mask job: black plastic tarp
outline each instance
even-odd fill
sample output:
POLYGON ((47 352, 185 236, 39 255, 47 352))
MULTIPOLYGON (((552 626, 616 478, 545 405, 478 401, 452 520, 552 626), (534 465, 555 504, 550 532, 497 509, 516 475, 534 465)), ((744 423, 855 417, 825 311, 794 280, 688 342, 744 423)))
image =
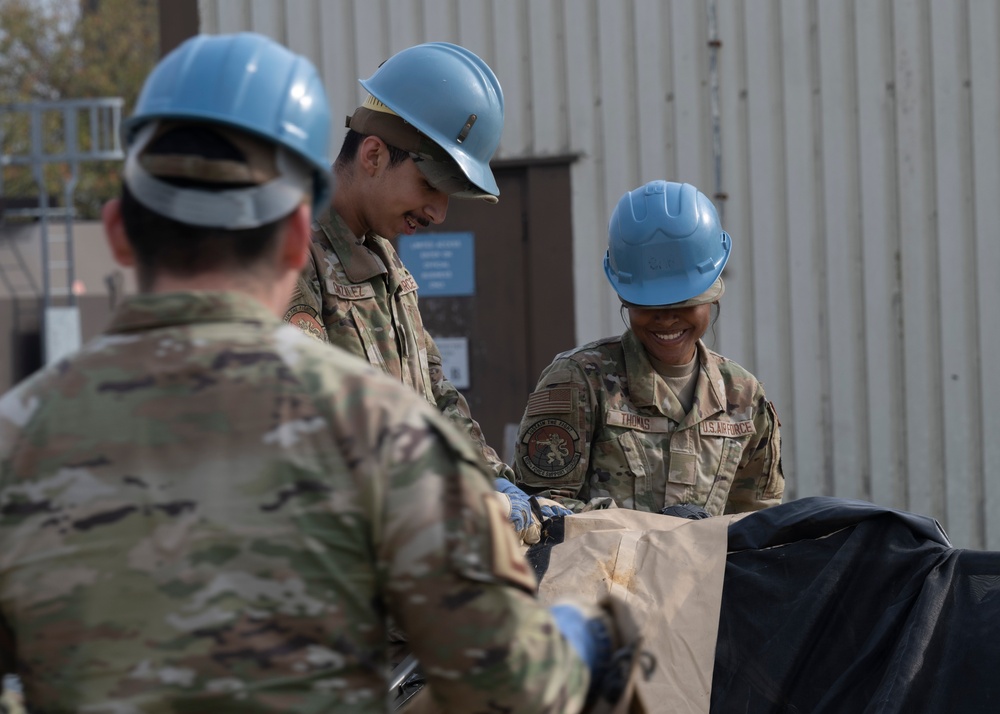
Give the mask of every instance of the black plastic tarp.
MULTIPOLYGON (((711 712, 839 714, 937 712, 1000 713, 1000 553, 954 549, 935 519, 855 501, 829 498, 806 498, 749 515, 731 524, 711 697, 711 712)), ((550 547, 561 540, 558 525, 554 523, 543 542, 529 550, 529 558, 543 577, 550 547)))

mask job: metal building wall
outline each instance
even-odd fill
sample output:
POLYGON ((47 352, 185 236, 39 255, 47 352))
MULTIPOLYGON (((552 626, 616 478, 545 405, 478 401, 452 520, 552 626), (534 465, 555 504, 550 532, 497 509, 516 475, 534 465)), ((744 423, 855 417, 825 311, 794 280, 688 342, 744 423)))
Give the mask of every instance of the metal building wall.
POLYGON ((995 0, 329 0, 199 0, 202 32, 259 30, 312 57, 321 68, 338 114, 348 112, 363 98, 356 83, 396 50, 426 40, 448 40, 467 46, 492 64, 504 86, 507 114, 499 158, 580 154, 572 172, 576 325, 581 341, 621 332, 617 305, 600 268, 609 211, 623 191, 655 178, 687 181, 728 198, 717 201, 735 245, 714 346, 761 377, 782 418, 788 497, 823 494, 860 498, 936 516, 958 546, 1000 549, 1000 374, 990 363, 1000 352, 1000 6, 995 0))

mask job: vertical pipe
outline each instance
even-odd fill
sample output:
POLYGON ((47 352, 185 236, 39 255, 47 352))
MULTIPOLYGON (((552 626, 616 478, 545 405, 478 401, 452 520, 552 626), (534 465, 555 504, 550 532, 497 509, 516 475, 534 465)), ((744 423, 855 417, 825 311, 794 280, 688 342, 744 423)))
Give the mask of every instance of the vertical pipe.
POLYGON ((42 143, 42 109, 37 106, 30 108, 31 129, 31 142, 32 174, 39 189, 39 221, 41 237, 41 242, 43 289, 43 304, 47 309, 51 304, 51 288, 48 269, 49 261, 48 226, 49 199, 45 179, 44 166, 45 166, 42 143))
POLYGON ((99 137, 100 119, 99 120, 100 112, 98 104, 92 104, 89 109, 90 150, 93 154, 101 151, 104 144, 99 137))
POLYGON ((725 227, 725 202, 728 196, 723 189, 722 173, 721 116, 719 89, 718 54, 723 42, 719 39, 716 8, 716 0, 709 0, 706 5, 709 54, 709 71, 710 109, 712 133, 712 145, 714 180, 714 200, 719 216, 721 224, 725 227))
POLYGON ((75 276, 73 234, 73 225, 75 213, 75 206, 74 195, 78 177, 77 109, 73 106, 68 106, 64 111, 64 118, 63 127, 65 134, 66 153, 69 160, 70 174, 64 184, 65 226, 66 279, 67 291, 67 303, 72 306, 77 305, 77 299, 74 289, 75 276))

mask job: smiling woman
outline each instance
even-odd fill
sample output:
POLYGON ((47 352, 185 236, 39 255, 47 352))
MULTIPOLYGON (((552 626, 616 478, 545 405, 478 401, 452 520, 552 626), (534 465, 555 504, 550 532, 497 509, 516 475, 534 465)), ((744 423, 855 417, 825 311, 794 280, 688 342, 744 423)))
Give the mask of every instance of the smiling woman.
POLYGON ((687 307, 677 307, 649 308, 628 306, 629 323, 633 331, 645 348, 651 360, 657 360, 667 365, 680 365, 688 363, 695 358, 697 344, 708 328, 711 317, 711 304, 706 303, 687 307))
POLYGON ((602 339, 558 356, 542 374, 528 401, 520 427, 515 467, 519 484, 526 490, 552 498, 577 511, 612 505, 653 512, 713 515, 756 510, 780 503, 784 491, 778 419, 758 380, 739 365, 708 349, 702 341, 725 289, 721 275, 732 250, 731 238, 721 227, 715 207, 695 186, 656 180, 625 194, 616 205, 609 226, 609 244, 603 267, 628 316, 629 328, 621 336, 602 339), (675 510, 681 505, 698 507, 675 510))

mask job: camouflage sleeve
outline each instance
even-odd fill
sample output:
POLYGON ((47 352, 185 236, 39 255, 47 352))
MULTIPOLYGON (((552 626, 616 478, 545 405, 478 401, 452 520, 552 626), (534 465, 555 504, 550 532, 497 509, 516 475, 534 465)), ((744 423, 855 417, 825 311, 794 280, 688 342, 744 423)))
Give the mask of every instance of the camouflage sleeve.
POLYGON ((535 389, 528 399, 517 437, 515 465, 516 482, 526 490, 557 501, 578 512, 590 495, 585 490, 589 461, 589 451, 594 430, 594 415, 596 399, 580 366, 569 360, 560 360, 552 364, 543 372, 535 389))
MULTIPOLYGON (((8 611, 5 612, 0 602, 0 677, 6 673, 15 673, 17 669, 16 639, 7 620, 14 614, 8 611)), ((16 438, 16 430, 12 419, 0 417, 0 494, 10 481, 10 461, 8 457, 16 438)), ((3 512, 2 517, 10 521, 9 512, 3 512)), ((17 388, 10 390, 6 395, 13 395, 17 388)), ((9 403, 14 403, 14 399, 9 396, 9 403)), ((3 565, 3 559, 0 557, 0 569, 3 565)))
POLYGON ((316 263, 316 255, 310 250, 310 256, 298 278, 288 303, 288 307, 283 317, 284 321, 296 326, 311 336, 323 342, 330 342, 322 316, 322 307, 323 303, 316 263))
POLYGON ((12 673, 16 672, 16 659, 15 640, 12 632, 6 621, 2 612, 0 612, 0 677, 5 673, 12 673))
POLYGON ((513 470, 503 462, 495 450, 486 443, 485 437, 479 424, 472 416, 466 399, 452 383, 445 378, 440 352, 430 335, 425 333, 429 367, 432 387, 432 394, 438 409, 461 433, 466 434, 478 452, 479 451, 495 477, 501 477, 513 482, 514 478, 513 470))
POLYGON ((784 477, 782 471, 780 444, 780 424, 773 403, 767 400, 761 388, 758 396, 754 421, 756 433, 745 449, 736 473, 725 511, 727 514, 754 511, 780 504, 784 490, 784 477))
POLYGON ((586 668, 559 633, 547 609, 534 596, 536 584, 532 570, 522 556, 513 533, 483 475, 476 454, 449 425, 431 413, 427 418, 436 433, 421 444, 416 429, 403 440, 393 439, 398 452, 392 455, 378 552, 383 586, 388 592, 388 610, 403 629, 443 712, 577 712, 582 707, 589 683, 586 668))

